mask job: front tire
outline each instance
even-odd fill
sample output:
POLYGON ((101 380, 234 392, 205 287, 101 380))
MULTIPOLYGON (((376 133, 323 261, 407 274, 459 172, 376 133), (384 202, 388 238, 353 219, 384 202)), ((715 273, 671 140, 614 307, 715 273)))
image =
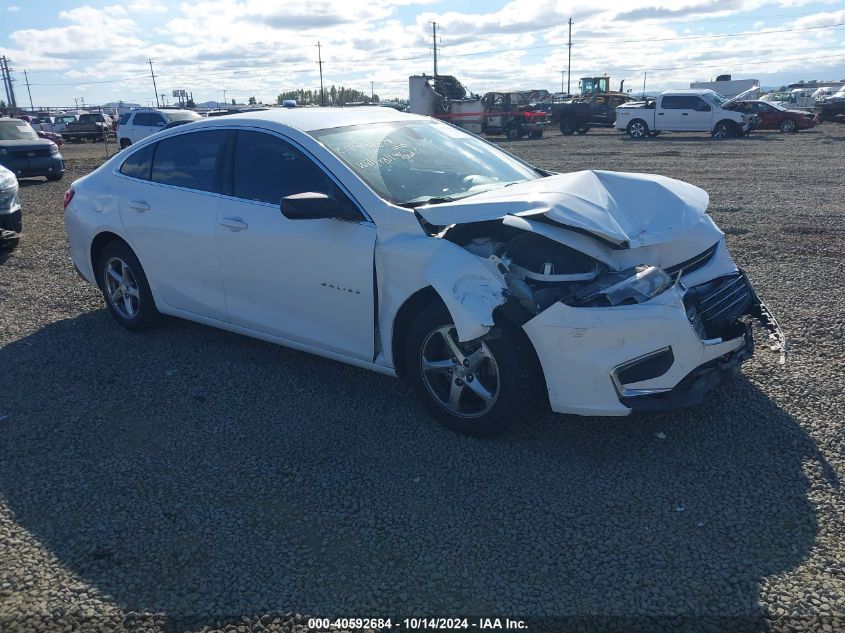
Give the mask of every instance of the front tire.
POLYGON ((577 127, 576 131, 578 135, 583 135, 589 132, 590 130, 590 126, 588 125, 582 125, 578 127, 577 127))
POLYGON ((784 119, 779 126, 779 130, 783 133, 794 133, 798 131, 798 126, 793 119, 784 119))
POLYGON ((640 119, 635 119, 630 121, 626 129, 626 131, 629 137, 636 140, 642 140, 650 135, 649 128, 646 122, 640 119))
POLYGON ((463 343, 458 342, 455 328, 450 315, 442 304, 431 304, 420 312, 412 324, 405 342, 404 359, 406 370, 415 391, 425 407, 440 424, 453 431, 472 436, 489 436, 500 432, 516 420, 526 408, 526 398, 530 399, 533 394, 531 365, 522 343, 515 334, 504 327, 496 326, 485 336, 475 341, 463 343))
POLYGON ((102 293, 111 314, 120 325, 133 332, 144 331, 154 326, 160 317, 155 305, 148 282, 141 264, 129 246, 123 242, 115 241, 105 246, 99 256, 97 266, 97 278, 102 293))
POLYGON ((519 127, 515 126, 507 129, 506 134, 507 139, 513 141, 517 140, 522 136, 521 131, 519 127))
POLYGON ((738 126, 732 121, 720 121, 715 126, 711 134, 712 139, 717 140, 721 140, 738 136, 739 130, 738 126))

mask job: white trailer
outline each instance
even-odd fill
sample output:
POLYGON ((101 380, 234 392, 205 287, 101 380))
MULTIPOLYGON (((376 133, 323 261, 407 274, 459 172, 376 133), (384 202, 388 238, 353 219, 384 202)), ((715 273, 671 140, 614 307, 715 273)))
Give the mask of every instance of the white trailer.
POLYGON ((690 89, 699 90, 711 90, 725 97, 730 98, 754 88, 759 88, 760 82, 756 79, 726 79, 722 80, 703 82, 694 82, 690 84, 690 89))

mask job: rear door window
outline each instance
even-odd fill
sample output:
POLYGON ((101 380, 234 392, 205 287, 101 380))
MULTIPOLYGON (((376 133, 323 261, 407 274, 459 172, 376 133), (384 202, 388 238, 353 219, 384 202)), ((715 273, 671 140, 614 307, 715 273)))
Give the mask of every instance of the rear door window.
POLYGON ((151 180, 158 183, 187 188, 201 191, 220 192, 219 178, 220 168, 223 158, 223 150, 228 132, 224 130, 190 132, 158 141, 154 156, 151 174, 151 180))
POLYGON ((680 96, 670 96, 672 95, 662 97, 661 106, 664 109, 683 109, 684 97, 680 96))
POLYGON ((138 126, 153 127, 160 123, 164 123, 164 119, 157 113, 144 112, 135 114, 134 125, 138 126))

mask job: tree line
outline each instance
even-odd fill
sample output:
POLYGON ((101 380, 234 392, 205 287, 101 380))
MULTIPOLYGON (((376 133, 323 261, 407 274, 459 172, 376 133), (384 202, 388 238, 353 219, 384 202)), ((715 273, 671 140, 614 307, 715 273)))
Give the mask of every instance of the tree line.
MULTIPOLYGON (((331 88, 323 88, 323 102, 327 105, 342 105, 350 103, 379 103, 379 96, 367 94, 359 90, 342 86, 338 87, 332 85, 331 88)), ((311 90, 299 89, 284 92, 279 94, 276 99, 278 104, 282 104, 286 100, 295 100, 298 105, 321 105, 320 90, 311 90)))

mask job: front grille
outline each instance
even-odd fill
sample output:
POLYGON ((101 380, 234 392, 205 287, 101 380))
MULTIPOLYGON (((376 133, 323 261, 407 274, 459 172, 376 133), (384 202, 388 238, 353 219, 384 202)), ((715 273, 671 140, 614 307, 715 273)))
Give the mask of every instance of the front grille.
POLYGON ((11 151, 10 153, 13 158, 22 159, 40 157, 49 157, 51 154, 50 149, 39 149, 35 150, 19 150, 11 151))
POLYGON ((689 274, 701 268, 707 264, 716 252, 719 243, 716 243, 708 249, 689 259, 673 266, 664 269, 666 273, 673 277, 681 271, 681 276, 689 274))
POLYGON ((711 281, 693 288, 688 292, 684 299, 690 321, 700 334, 702 329, 707 338, 724 337, 726 330, 732 326, 740 316, 746 313, 754 298, 753 292, 744 274, 740 272, 711 281))

